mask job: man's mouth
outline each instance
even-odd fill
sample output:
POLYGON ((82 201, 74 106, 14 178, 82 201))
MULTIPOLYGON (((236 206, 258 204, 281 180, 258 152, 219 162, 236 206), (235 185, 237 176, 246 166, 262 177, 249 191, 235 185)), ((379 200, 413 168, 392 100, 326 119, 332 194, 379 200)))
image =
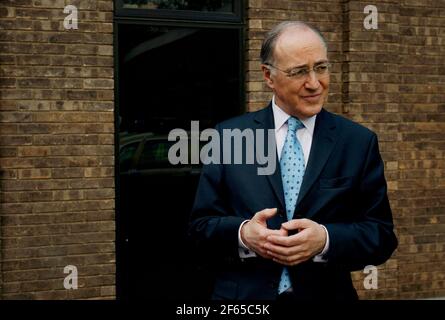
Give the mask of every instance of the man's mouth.
POLYGON ((318 101, 319 97, 320 99, 321 94, 320 92, 320 94, 316 94, 312 95, 303 96, 303 99, 308 100, 306 101, 313 102, 318 101))

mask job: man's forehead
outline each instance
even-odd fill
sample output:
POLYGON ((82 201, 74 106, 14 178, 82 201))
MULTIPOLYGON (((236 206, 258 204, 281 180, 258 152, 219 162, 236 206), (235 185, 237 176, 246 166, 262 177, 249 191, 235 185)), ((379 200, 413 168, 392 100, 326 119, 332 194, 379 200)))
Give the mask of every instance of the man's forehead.
POLYGON ((315 63, 327 60, 327 51, 325 45, 318 35, 311 30, 298 29, 296 30, 288 30, 279 37, 276 44, 274 52, 274 57, 277 61, 281 60, 287 64, 298 65, 304 65, 310 62, 315 63))
POLYGON ((278 49, 278 47, 290 47, 297 48, 302 47, 300 48, 309 47, 325 47, 323 42, 319 35, 309 28, 307 27, 291 27, 285 30, 284 30, 282 34, 278 37, 276 45, 278 49))

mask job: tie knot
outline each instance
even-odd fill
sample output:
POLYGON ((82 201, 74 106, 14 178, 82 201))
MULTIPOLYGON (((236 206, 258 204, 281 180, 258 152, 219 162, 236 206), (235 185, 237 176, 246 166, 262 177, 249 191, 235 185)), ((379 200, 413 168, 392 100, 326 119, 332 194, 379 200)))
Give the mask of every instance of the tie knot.
POLYGON ((290 117, 288 120, 288 130, 295 132, 297 130, 304 127, 304 126, 300 120, 294 117, 290 117))

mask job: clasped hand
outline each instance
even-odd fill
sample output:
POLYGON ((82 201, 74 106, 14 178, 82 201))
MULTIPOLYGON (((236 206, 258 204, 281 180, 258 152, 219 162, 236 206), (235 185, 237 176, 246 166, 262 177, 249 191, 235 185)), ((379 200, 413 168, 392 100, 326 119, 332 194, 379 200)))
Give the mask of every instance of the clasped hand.
POLYGON ((267 220, 271 218, 277 213, 277 208, 272 209, 265 209, 256 213, 253 218, 242 226, 241 231, 241 237, 244 243, 252 250, 264 258, 270 259, 281 264, 289 266, 293 266, 308 260, 321 252, 325 245, 326 241, 326 233, 323 227, 319 224, 309 219, 296 219, 283 223, 280 230, 274 230, 267 228, 267 220), (298 230, 298 234, 288 235, 291 230, 298 230))

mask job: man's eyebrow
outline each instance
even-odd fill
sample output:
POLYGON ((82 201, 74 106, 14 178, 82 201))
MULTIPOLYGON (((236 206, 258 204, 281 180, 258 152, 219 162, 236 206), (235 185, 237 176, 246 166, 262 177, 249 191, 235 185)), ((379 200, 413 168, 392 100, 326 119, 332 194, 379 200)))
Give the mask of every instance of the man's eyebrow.
POLYGON ((326 63, 329 61, 326 59, 321 60, 317 61, 314 65, 318 65, 321 64, 326 63))
MULTIPOLYGON (((301 65, 297 65, 290 68, 287 70, 292 70, 294 69, 307 67, 306 68, 309 66, 307 64, 303 64, 301 65)), ((329 61, 326 59, 322 59, 324 60, 320 60, 314 63, 314 65, 318 65, 321 64, 326 63, 329 61)))

